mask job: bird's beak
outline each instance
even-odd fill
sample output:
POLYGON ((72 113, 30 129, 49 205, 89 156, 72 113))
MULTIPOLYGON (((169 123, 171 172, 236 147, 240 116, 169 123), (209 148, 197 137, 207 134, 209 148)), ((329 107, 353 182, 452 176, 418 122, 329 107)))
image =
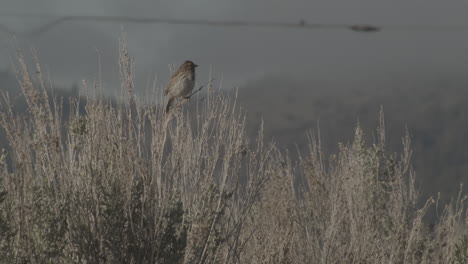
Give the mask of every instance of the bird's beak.
POLYGON ((195 68, 199 66, 200 65, 194 64, 194 66, 195 68))

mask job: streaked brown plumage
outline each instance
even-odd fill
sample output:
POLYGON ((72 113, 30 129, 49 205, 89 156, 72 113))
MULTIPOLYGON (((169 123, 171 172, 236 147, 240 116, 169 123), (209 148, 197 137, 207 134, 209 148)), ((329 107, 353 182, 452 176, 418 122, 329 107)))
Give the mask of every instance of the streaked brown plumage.
POLYGON ((197 65, 191 61, 185 61, 179 68, 171 77, 169 82, 165 90, 165 95, 168 96, 168 101, 166 107, 166 113, 169 112, 171 106, 175 98, 180 97, 186 97, 190 95, 194 87, 195 83, 195 68, 199 65, 197 65))

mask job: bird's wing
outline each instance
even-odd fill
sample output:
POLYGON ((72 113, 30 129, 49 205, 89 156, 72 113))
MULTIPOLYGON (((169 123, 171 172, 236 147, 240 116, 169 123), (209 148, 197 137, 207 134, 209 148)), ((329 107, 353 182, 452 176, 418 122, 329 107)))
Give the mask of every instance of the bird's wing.
POLYGON ((174 72, 176 73, 173 73, 171 77, 169 82, 164 91, 165 95, 166 95, 170 92, 171 88, 172 87, 176 84, 175 83, 177 80, 176 76, 178 72, 174 72))
POLYGON ((170 83, 166 86, 166 87, 164 91, 164 95, 167 95, 169 91, 170 83))
POLYGON ((170 89, 173 85, 174 81, 174 77, 173 79, 174 76, 172 75, 169 82, 166 87, 164 91, 164 94, 167 95, 169 93, 170 89))

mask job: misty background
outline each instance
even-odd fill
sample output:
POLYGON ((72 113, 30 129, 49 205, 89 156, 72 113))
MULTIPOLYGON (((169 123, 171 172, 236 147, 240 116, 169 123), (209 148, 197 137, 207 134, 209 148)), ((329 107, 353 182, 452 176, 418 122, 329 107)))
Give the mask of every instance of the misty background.
POLYGON ((281 1, 277 0, 207 1, 95 1, 91 0, 73 1, 1 1, 0 22, 0 83, 2 90, 17 90, 12 64, 16 45, 27 52, 32 46, 37 50, 40 61, 48 70, 56 87, 69 90, 83 79, 91 83, 102 75, 103 87, 109 96, 120 92, 118 61, 118 39, 122 31, 126 32, 130 52, 136 63, 136 88, 141 94, 156 77, 156 87, 162 90, 170 76, 169 65, 178 65, 188 58, 198 64, 197 77, 199 84, 207 83, 211 71, 216 83, 226 89, 239 88, 240 103, 248 112, 249 128, 254 134, 262 118, 265 122, 265 134, 290 150, 305 149, 305 133, 320 126, 322 140, 326 152, 331 153, 337 148, 337 141, 350 141, 357 121, 363 126, 370 141, 377 122, 380 106, 384 107, 390 150, 397 151, 401 146, 401 138, 407 128, 413 140, 414 163, 424 196, 435 195, 441 190, 445 199, 457 194, 460 183, 468 183, 467 133, 468 95, 468 2, 448 0, 387 1, 361 0, 281 1), (302 20, 308 23, 333 24, 370 24, 382 27, 382 31, 374 33, 359 33, 344 29, 321 29, 234 27, 218 27, 194 25, 138 24, 117 22, 65 21, 40 34, 27 34, 33 29, 66 15, 149 17, 180 19, 197 19, 223 21, 264 21, 296 23, 302 20))

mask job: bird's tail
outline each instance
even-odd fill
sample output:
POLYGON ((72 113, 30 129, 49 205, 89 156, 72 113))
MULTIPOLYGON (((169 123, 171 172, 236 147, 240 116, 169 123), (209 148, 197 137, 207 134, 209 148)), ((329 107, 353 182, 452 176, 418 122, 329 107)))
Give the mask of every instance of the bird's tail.
POLYGON ((165 110, 167 114, 168 113, 173 102, 174 98, 172 96, 171 98, 169 98, 167 103, 166 106, 165 110))

